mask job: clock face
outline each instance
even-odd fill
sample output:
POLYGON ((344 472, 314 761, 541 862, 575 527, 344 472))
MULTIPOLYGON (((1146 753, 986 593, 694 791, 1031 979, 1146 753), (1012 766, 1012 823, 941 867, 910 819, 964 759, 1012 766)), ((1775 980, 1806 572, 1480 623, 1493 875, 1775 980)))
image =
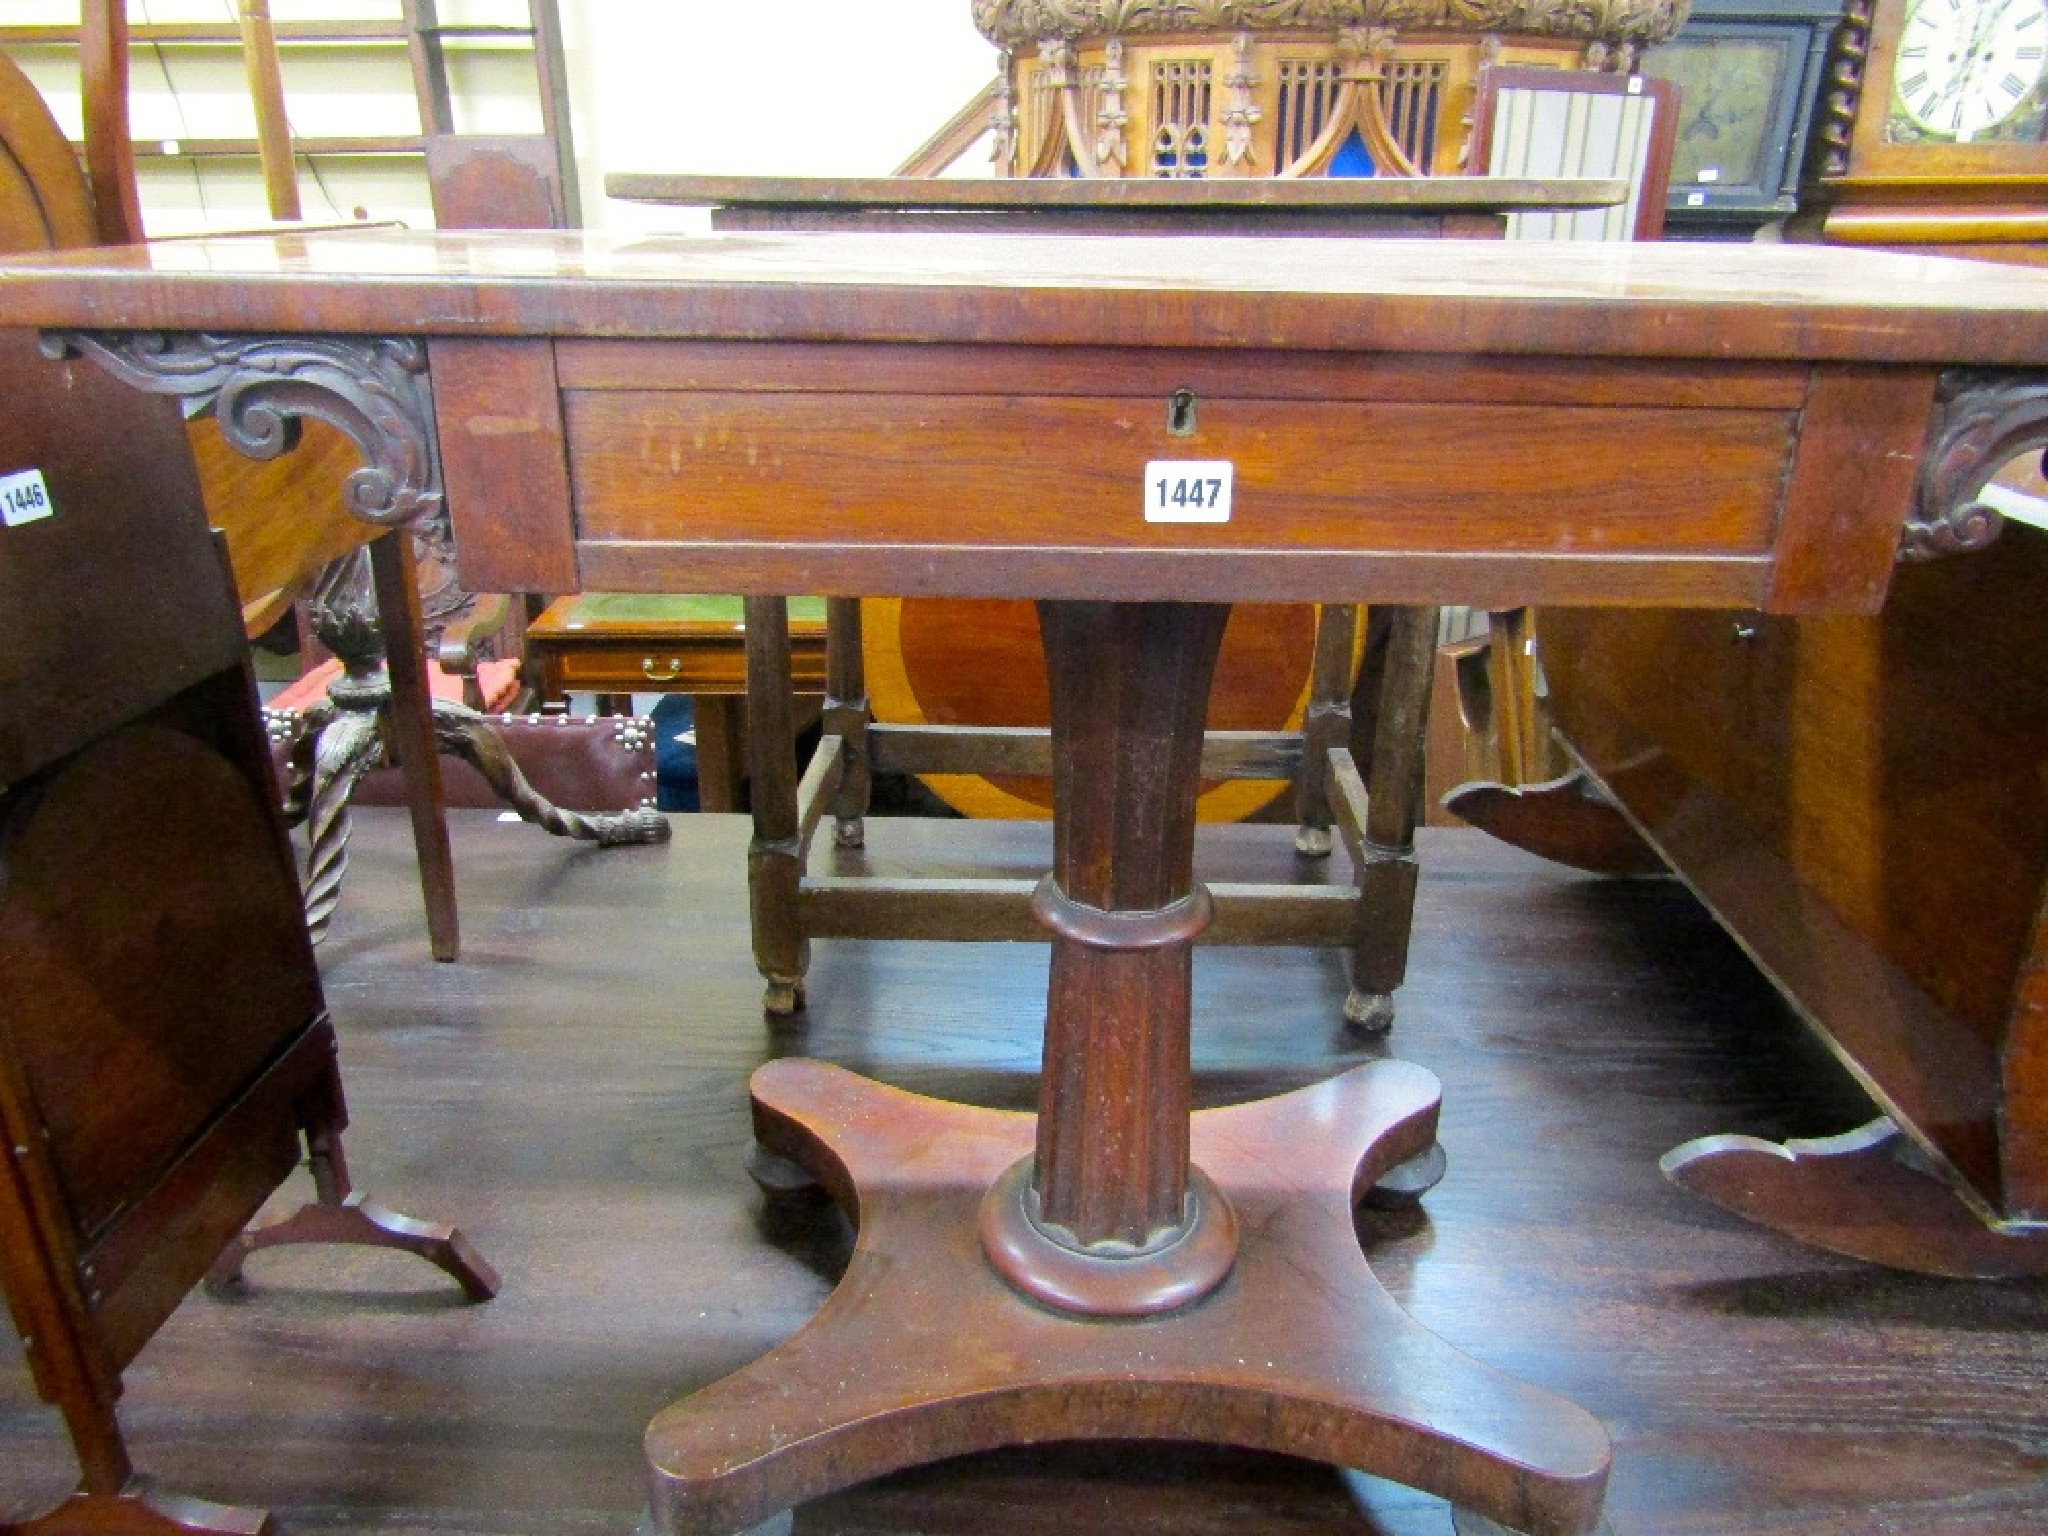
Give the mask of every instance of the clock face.
POLYGON ((1784 35, 1731 35, 1700 26, 1643 56, 1643 72, 1672 81, 1680 87, 1678 125, 1670 180, 1674 188, 1758 187, 1779 92, 1790 67, 1791 41, 1784 35))
POLYGON ((2048 0, 1908 0, 1899 36, 1886 138, 1894 142, 1969 142, 2039 137, 2045 64, 2048 60, 2048 0))

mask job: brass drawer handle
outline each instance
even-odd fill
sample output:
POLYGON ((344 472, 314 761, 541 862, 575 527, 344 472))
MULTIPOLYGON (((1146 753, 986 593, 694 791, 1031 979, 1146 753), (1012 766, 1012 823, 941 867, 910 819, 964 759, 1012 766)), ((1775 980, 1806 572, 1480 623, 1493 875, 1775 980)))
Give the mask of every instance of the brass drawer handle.
POLYGON ((650 682, 666 682, 673 681, 681 675, 683 665, 680 658, 669 658, 665 668, 659 668, 655 657, 643 657, 642 668, 643 676, 650 682))

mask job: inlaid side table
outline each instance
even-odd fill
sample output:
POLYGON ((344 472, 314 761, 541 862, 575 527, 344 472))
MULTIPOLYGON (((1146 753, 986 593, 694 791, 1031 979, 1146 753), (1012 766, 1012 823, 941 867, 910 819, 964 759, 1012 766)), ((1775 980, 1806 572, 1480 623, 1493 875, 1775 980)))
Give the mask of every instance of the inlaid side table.
MULTIPOLYGON (((730 596, 621 593, 577 593, 554 600, 527 626, 524 646, 542 708, 563 707, 570 692, 597 693, 613 713, 631 713, 617 703, 635 693, 682 693, 692 698, 701 809, 712 813, 741 808, 740 787, 746 776, 745 624, 743 599, 730 596)), ((821 598, 793 598, 788 606, 792 683, 799 701, 798 714, 817 715, 825 685, 825 604, 821 598)))

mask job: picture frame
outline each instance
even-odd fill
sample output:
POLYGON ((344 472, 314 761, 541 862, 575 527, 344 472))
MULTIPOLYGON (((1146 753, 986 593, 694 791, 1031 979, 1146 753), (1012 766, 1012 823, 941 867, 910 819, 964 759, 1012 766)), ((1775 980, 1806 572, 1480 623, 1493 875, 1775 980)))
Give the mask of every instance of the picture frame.
POLYGON ((1672 233, 1746 235, 1795 211, 1806 144, 1830 37, 1842 16, 1841 0, 1695 0, 1689 21, 1672 41, 1645 52, 1639 66, 1645 74, 1673 82, 1680 90, 1677 137, 1667 197, 1667 223, 1672 233))

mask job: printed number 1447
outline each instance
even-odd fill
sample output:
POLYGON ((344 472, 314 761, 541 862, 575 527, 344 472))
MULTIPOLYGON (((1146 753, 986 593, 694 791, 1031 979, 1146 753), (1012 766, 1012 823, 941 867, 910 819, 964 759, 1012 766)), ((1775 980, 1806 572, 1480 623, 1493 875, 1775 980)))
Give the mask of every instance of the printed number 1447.
POLYGON ((1154 461, 1145 467, 1145 517, 1148 522, 1183 523, 1222 523, 1230 521, 1234 467, 1227 461, 1154 461))

